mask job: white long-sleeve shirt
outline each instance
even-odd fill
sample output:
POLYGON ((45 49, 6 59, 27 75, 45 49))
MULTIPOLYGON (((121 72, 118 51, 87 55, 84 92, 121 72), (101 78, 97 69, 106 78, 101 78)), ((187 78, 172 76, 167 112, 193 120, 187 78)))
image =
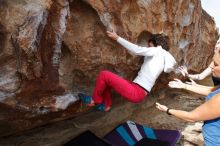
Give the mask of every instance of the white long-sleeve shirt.
POLYGON ((153 47, 142 47, 129 42, 126 40, 120 37, 117 40, 117 42, 127 49, 132 53, 136 55, 144 56, 144 62, 141 67, 140 71, 139 71, 137 76, 134 80, 133 82, 134 82, 146 89, 146 90, 150 92, 152 87, 154 86, 156 80, 163 71, 165 72, 169 72, 173 69, 176 62, 174 58, 170 53, 163 49, 162 48, 161 46, 153 47))

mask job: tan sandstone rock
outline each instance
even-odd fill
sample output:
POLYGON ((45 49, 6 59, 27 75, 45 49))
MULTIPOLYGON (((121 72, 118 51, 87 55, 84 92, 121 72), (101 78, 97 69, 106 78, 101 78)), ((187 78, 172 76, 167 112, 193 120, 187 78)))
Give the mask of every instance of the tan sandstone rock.
MULTIPOLYGON (((0 0, 0 132, 0 136, 7 135, 54 121, 61 120, 76 115, 79 111, 79 103, 75 102, 78 98, 72 93, 81 92, 91 93, 93 88, 95 79, 99 71, 105 69, 112 71, 127 79, 132 80, 138 71, 142 61, 141 57, 133 56, 115 42, 106 37, 106 30, 114 30, 121 36, 134 43, 145 45, 148 38, 152 35, 165 36, 169 39, 168 46, 172 54, 180 65, 186 65, 191 71, 198 72, 206 68, 212 58, 214 45, 218 37, 218 33, 213 20, 201 7, 201 2, 198 0, 147 0, 67 0, 0 0), (66 106, 60 106, 62 102, 66 106)), ((168 79, 174 76, 164 74, 157 82, 154 92, 159 91, 167 84, 168 79)))

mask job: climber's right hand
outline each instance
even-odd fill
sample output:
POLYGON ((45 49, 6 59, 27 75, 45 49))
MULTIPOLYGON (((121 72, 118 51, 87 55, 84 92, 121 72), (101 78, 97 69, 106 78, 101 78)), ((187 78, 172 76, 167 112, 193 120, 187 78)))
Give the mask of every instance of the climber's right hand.
POLYGON ((114 40, 116 40, 120 37, 115 33, 117 32, 111 31, 113 32, 107 31, 107 33, 108 37, 109 37, 114 40))

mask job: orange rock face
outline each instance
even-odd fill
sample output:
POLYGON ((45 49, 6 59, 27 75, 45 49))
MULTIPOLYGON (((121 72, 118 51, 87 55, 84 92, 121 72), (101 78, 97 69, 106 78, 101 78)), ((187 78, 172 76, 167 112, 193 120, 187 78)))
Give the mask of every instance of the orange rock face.
MULTIPOLYGON (((135 76, 141 65, 142 58, 137 56, 130 55, 126 50, 106 36, 106 30, 114 30, 121 36, 133 42, 141 45, 145 45, 148 38, 152 35, 162 35, 167 37, 170 51, 176 59, 179 65, 186 65, 191 71, 198 72, 206 68, 212 58, 214 45, 219 36, 213 19, 201 8, 201 4, 199 0, 168 0, 164 1, 158 0, 92 0, 59 0, 55 1, 49 0, 21 0, 17 1, 9 0, 0 0, 0 106, 0 127, 5 127, 0 130, 0 136, 7 135, 26 129, 29 129, 53 121, 64 119, 75 115, 78 111, 79 106, 76 102, 75 92, 91 92, 93 88, 95 79, 99 71, 105 69, 112 71, 131 81, 135 76)), ((158 90, 166 84, 163 77, 157 83, 158 90)), ((169 75, 162 75, 168 77, 172 77, 169 75)))

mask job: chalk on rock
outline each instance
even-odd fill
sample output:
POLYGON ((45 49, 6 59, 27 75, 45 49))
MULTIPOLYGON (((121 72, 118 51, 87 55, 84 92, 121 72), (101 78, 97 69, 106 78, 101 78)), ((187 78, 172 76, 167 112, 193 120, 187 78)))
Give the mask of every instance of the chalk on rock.
POLYGON ((56 99, 55 108, 58 109, 64 110, 70 105, 75 102, 79 100, 78 96, 74 94, 70 93, 60 96, 55 96, 54 98, 56 99))

